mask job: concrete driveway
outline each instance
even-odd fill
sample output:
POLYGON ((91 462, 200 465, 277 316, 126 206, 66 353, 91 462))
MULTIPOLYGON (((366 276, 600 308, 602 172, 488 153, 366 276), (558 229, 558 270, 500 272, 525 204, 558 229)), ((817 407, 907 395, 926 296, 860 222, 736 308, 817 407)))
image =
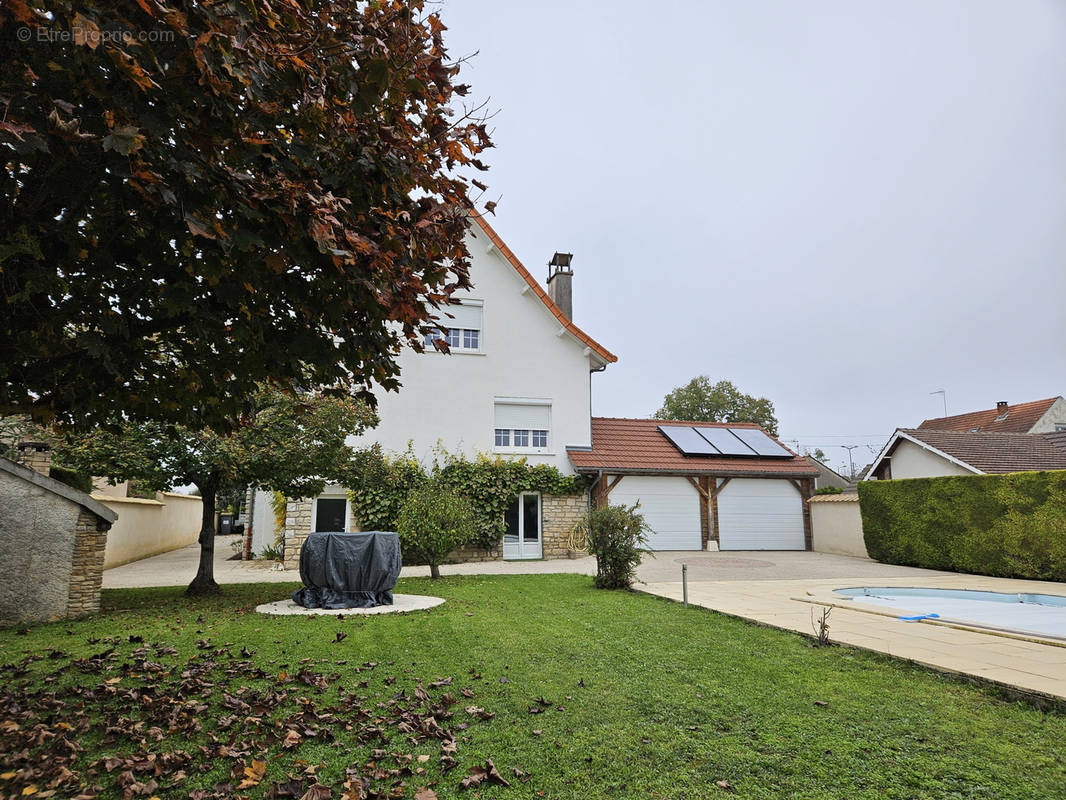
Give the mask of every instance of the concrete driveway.
POLYGON ((805 551, 735 551, 713 552, 689 551, 661 551, 646 556, 638 569, 638 578, 649 583, 681 581, 682 564, 688 564, 688 582, 751 581, 773 581, 803 579, 922 577, 947 573, 881 564, 870 560, 805 551))
POLYGON ((1049 698, 1060 706, 1066 699, 1066 641, 1054 642, 1029 636, 971 628, 941 621, 902 622, 897 613, 861 605, 861 599, 847 600, 833 595, 836 588, 877 585, 971 589, 1008 593, 1044 593, 1066 596, 1066 584, 995 578, 887 565, 863 559, 808 552, 661 552, 645 559, 637 571, 643 582, 636 589, 673 600, 682 600, 681 566, 687 564, 689 605, 812 636, 822 610, 829 608, 829 637, 832 642, 884 653, 944 672, 966 675, 980 682, 996 684, 1040 701, 1049 698))

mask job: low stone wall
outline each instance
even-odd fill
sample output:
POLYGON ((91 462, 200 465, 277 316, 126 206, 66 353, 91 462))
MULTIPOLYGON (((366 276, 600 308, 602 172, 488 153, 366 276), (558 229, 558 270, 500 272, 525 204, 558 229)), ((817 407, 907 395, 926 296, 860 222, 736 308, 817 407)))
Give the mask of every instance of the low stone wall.
POLYGON ((865 545, 857 492, 833 495, 816 495, 808 501, 811 516, 812 534, 812 549, 817 552, 865 558, 869 558, 865 545))
POLYGON ((108 536, 104 564, 107 569, 191 545, 197 541, 202 521, 202 500, 197 496, 172 493, 159 493, 154 500, 126 497, 117 497, 94 491, 93 498, 117 513, 118 517, 108 536))

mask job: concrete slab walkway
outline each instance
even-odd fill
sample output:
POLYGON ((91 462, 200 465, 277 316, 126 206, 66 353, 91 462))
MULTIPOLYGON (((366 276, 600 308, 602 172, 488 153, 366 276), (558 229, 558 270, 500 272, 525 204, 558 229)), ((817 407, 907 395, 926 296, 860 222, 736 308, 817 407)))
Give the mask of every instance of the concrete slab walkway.
MULTIPOLYGON (((106 570, 103 576, 103 588, 108 589, 187 585, 196 573, 199 561, 200 547, 196 544, 184 548, 106 570)), ((233 543, 240 539, 235 536, 216 537, 214 567, 215 580, 220 584, 271 582, 300 582, 299 571, 276 568, 275 562, 229 560, 234 553, 233 543)), ((441 566, 442 575, 483 574, 535 574, 558 573, 595 574, 595 559, 591 557, 572 560, 478 562, 441 566)), ((400 577, 425 577, 429 575, 429 566, 403 567, 400 577)))
MULTIPOLYGON (((870 585, 873 577, 878 586, 910 586, 970 589, 1012 593, 1042 593, 1066 596, 1066 584, 983 577, 886 566, 861 559, 833 557, 844 561, 827 562, 819 553, 731 553, 727 556, 781 562, 779 566, 806 562, 811 567, 812 577, 765 580, 739 579, 693 580, 705 566, 689 569, 689 604, 783 629, 814 635, 816 618, 824 607, 833 606, 829 617, 830 641, 891 655, 941 671, 965 675, 1035 696, 1066 700, 1066 645, 966 629, 928 621, 910 623, 899 621, 895 615, 862 612, 857 605, 831 595, 835 588, 870 585), (819 569, 827 569, 835 574, 818 576, 819 569)), ((681 601, 682 584, 677 575, 674 580, 652 581, 636 587, 645 592, 681 601)), ((681 561, 688 555, 658 553, 658 559, 670 555, 681 561)), ((721 573, 728 573, 728 567, 718 566, 721 573)), ((642 564, 641 574, 651 576, 642 564)))

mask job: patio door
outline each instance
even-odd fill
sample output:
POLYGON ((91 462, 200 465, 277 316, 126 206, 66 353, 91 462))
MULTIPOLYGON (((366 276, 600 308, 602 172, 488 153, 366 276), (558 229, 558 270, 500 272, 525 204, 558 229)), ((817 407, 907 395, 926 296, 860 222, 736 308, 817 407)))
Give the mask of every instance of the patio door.
POLYGON ((510 505, 505 515, 506 528, 503 543, 503 558, 508 560, 529 559, 538 559, 542 557, 541 534, 541 505, 539 493, 521 493, 510 505))

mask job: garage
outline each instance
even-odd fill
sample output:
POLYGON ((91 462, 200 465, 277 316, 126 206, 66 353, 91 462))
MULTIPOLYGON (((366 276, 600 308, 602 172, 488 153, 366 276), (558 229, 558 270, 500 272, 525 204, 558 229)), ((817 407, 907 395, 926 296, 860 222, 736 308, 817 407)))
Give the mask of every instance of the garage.
POLYGON ((614 505, 631 505, 639 502, 646 521, 652 532, 648 533, 648 548, 655 550, 700 550, 702 543, 701 533, 700 496, 696 488, 684 477, 627 475, 615 485, 609 495, 609 502, 614 505))
POLYGON ((639 503, 650 529, 648 545, 651 550, 804 550, 810 547, 811 535, 807 499, 812 496, 818 471, 812 462, 791 450, 756 424, 740 422, 716 423, 592 417, 591 446, 567 447, 567 454, 576 472, 589 478, 591 500, 596 506, 639 503))
POLYGON ((721 550, 806 550, 804 528, 803 499, 795 484, 788 480, 776 479, 751 479, 733 478, 721 488, 717 495, 719 544, 721 550))

